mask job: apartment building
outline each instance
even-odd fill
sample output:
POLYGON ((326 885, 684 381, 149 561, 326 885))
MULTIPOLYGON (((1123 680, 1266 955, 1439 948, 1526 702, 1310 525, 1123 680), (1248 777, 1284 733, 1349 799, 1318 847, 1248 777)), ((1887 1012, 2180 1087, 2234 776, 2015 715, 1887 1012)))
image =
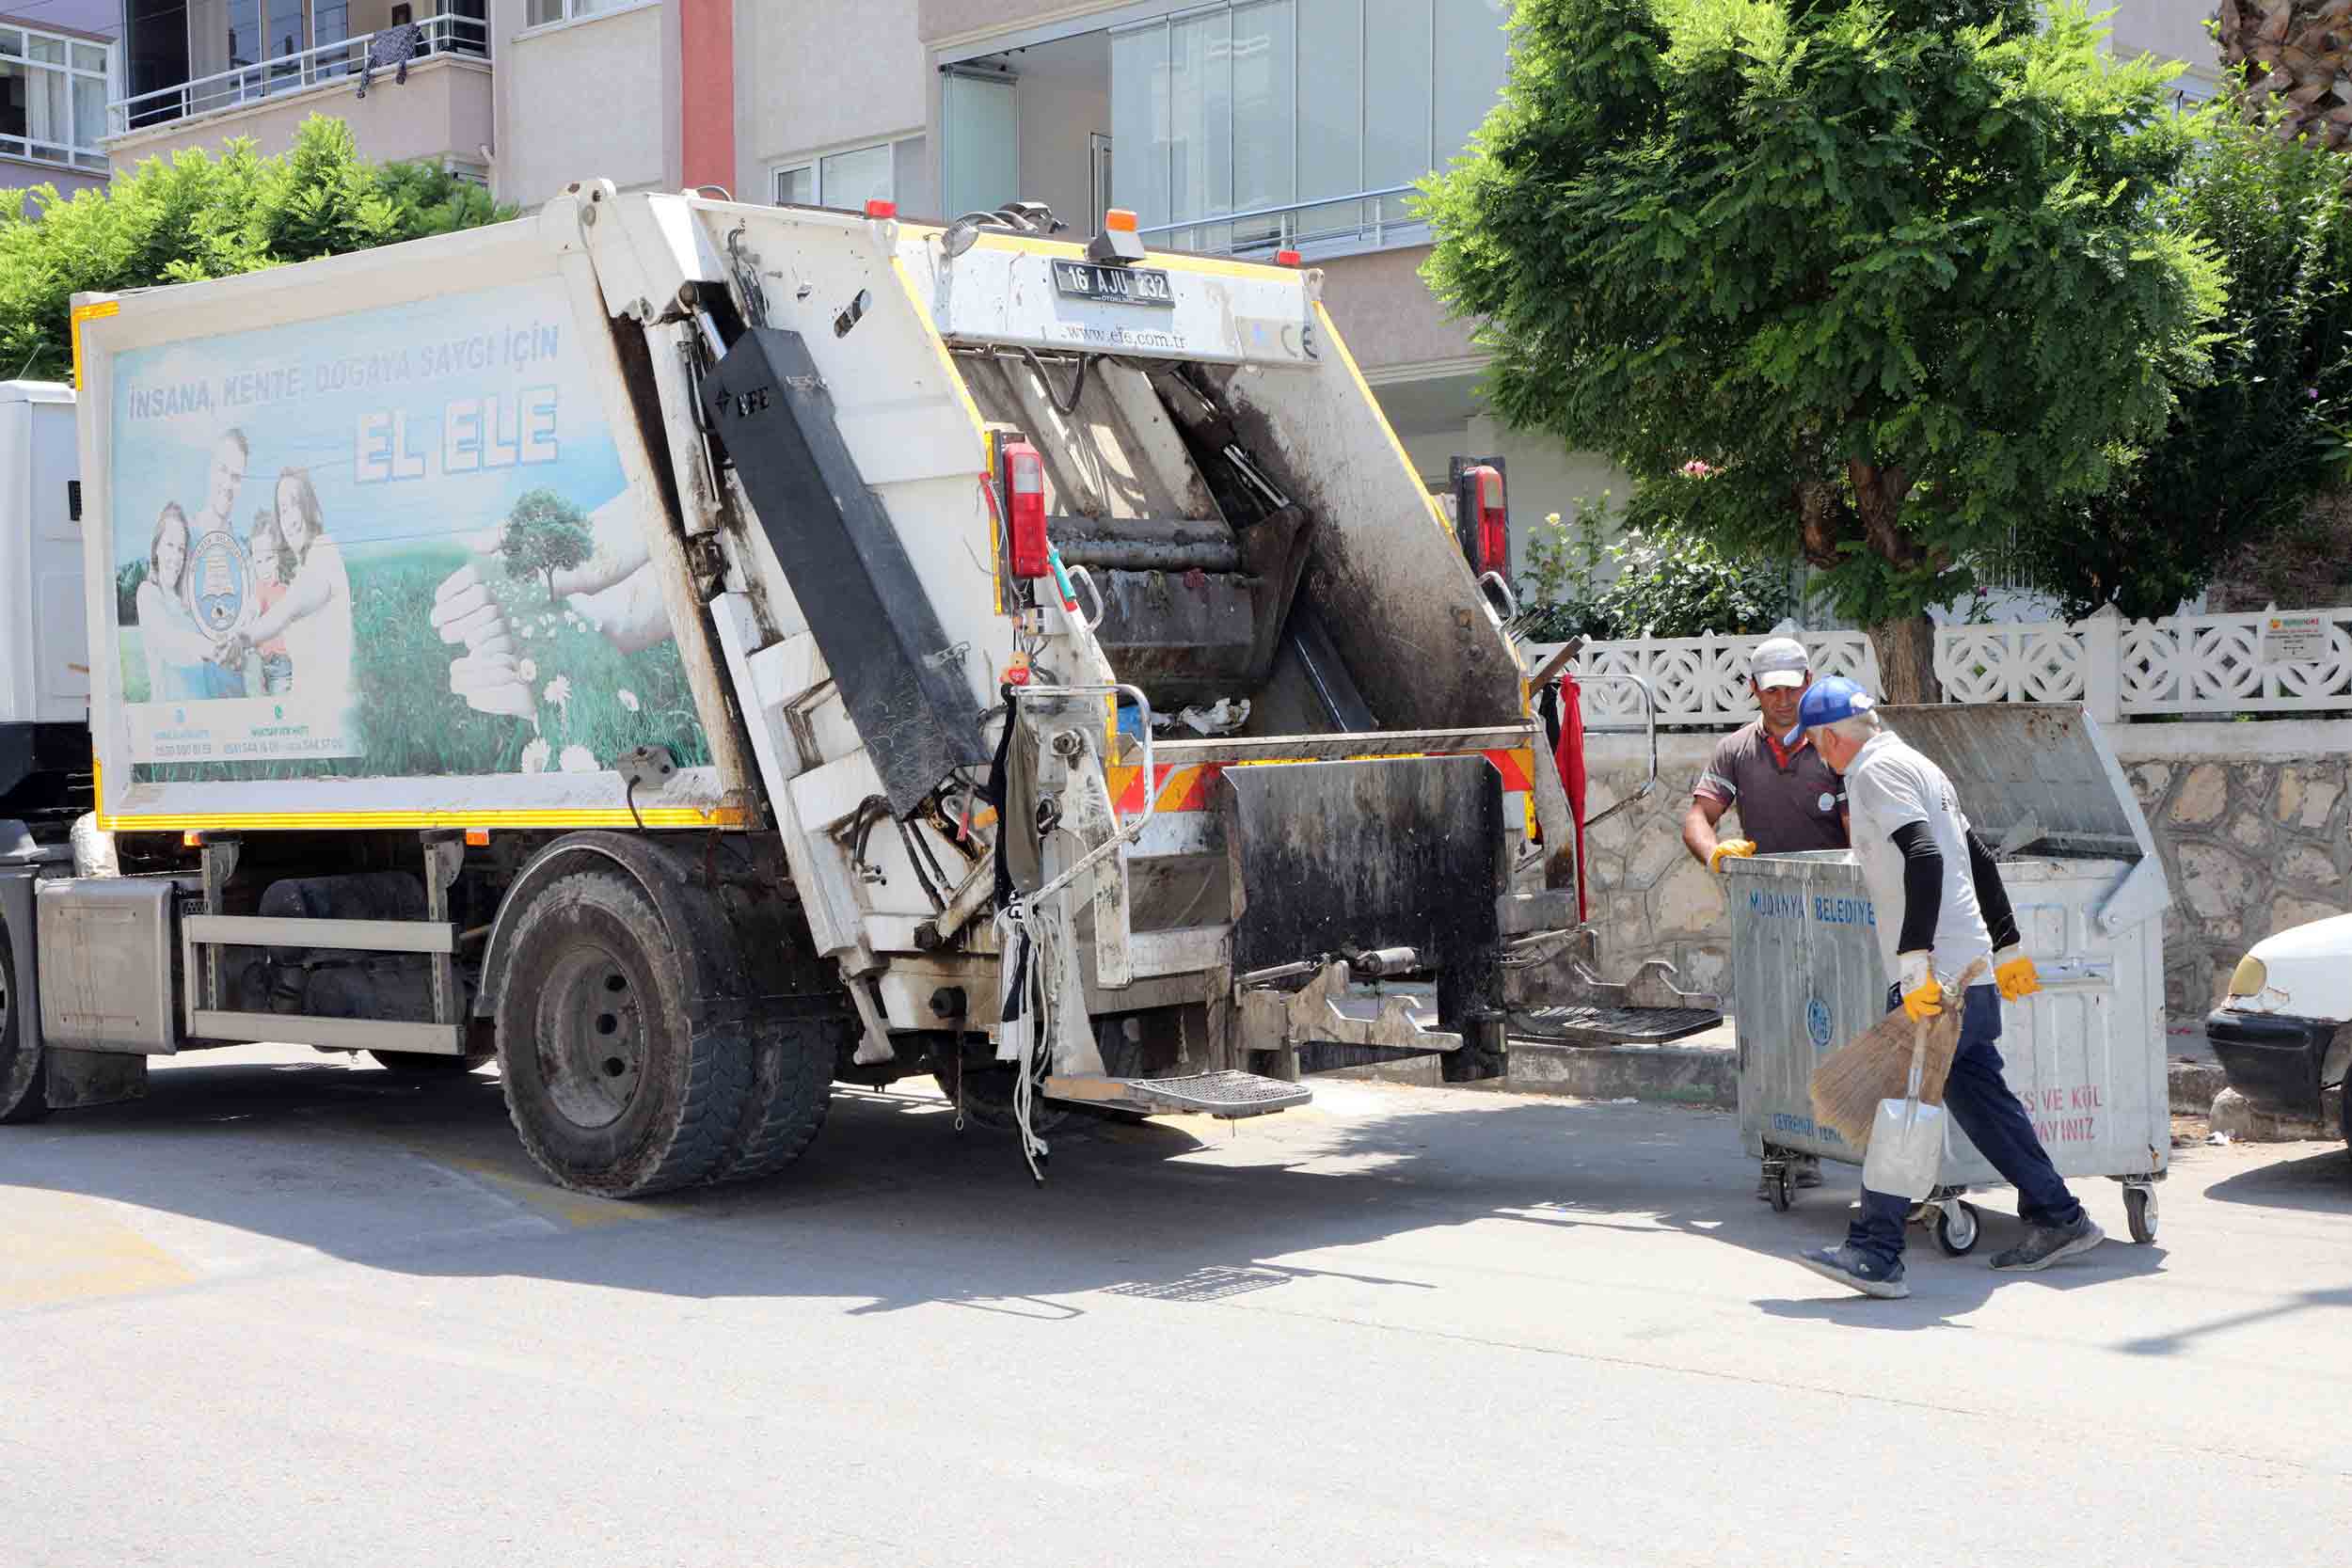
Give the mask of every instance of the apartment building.
POLYGON ((66 194, 106 181, 110 170, 105 140, 119 0, 24 0, 16 11, 0 0, 0 192, 53 183, 66 194))
MULTIPOLYGON (((1408 211, 1410 183, 1455 158, 1491 104, 1506 71, 1508 0, 687 0, 707 14, 707 35, 731 38, 732 119, 689 142, 694 180, 726 183, 742 198, 850 207, 880 195, 907 212, 951 215, 1017 198, 1041 200, 1082 234, 1113 204, 1140 214, 1149 244, 1256 257, 1293 247, 1325 273, 1326 299, 1340 330, 1426 481, 1440 485, 1452 455, 1503 458, 1516 515, 1530 520, 1624 483, 1601 459, 1501 428, 1475 393, 1483 363, 1467 324, 1450 319, 1418 277, 1430 237, 1408 211)), ((2154 52, 2198 64, 2183 88, 2201 98, 2215 77, 2201 0, 2129 0, 2113 21, 2118 53, 2154 52)))
POLYGON ((741 197, 846 207, 884 196, 907 212, 950 215, 1019 198, 1043 201, 1081 237, 1114 205, 1140 214, 1148 245, 1264 258, 1290 247, 1325 272, 1325 298, 1343 335, 1425 477, 1440 483, 1452 455, 1504 457, 1517 512, 1553 510, 1610 483, 1605 465, 1494 427, 1474 397, 1481 364, 1465 324, 1450 320, 1417 276, 1430 238, 1407 209, 1410 183, 1452 160, 1493 102, 1507 65, 1506 0, 1199 0, 1073 6, 1066 0, 875 0, 863 4, 733 0, 734 100, 726 182, 741 197))
POLYGON ((379 160, 427 159, 488 184, 498 196, 529 206, 587 173, 637 188, 678 183, 679 0, 119 0, 120 58, 106 154, 117 170, 186 146, 218 148, 233 137, 251 137, 263 153, 281 150, 313 112, 343 118, 364 154, 379 160))

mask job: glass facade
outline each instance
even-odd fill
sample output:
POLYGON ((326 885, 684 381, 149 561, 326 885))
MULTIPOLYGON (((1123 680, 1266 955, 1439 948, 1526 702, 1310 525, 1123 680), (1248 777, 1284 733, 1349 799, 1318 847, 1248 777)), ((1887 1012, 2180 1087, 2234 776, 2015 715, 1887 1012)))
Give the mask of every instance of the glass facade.
POLYGON ((1116 202, 1138 213, 1152 239, 1177 247, 1248 251, 1290 245, 1381 243, 1420 238, 1404 196, 1374 194, 1409 183, 1455 157, 1492 104, 1502 82, 1507 57, 1506 0, 1234 0, 1112 30, 1110 87, 1116 202))
POLYGON ((10 25, 0 25, 0 154, 103 172, 109 165, 101 144, 108 130, 106 119, 109 53, 107 46, 10 25))

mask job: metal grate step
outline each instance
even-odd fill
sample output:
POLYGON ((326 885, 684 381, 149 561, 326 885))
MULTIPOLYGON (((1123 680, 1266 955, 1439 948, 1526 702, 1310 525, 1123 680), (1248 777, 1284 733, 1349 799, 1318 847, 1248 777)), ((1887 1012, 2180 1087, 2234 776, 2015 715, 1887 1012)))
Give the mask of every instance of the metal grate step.
POLYGON ((1303 1085, 1245 1072, 1228 1069, 1153 1079, 1061 1075, 1050 1076, 1043 1085, 1046 1097, 1151 1115, 1204 1114, 1227 1119, 1272 1113, 1309 1101, 1312 1092, 1303 1085))
POLYGON ((1570 1005, 1548 1006, 1513 1013, 1510 1022, 1512 1032, 1538 1039, 1573 1044, 1662 1043, 1710 1029, 1723 1022, 1720 1010, 1692 1007, 1645 1007, 1570 1005))

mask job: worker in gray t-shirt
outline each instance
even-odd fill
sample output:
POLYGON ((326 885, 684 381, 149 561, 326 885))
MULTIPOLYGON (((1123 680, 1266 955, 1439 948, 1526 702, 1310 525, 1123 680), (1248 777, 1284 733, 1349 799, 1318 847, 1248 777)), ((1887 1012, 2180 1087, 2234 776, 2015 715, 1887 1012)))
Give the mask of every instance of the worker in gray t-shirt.
MULTIPOLYGON (((1682 823, 1683 842, 1693 858, 1719 874, 1725 860, 1738 857, 1847 848, 1844 784, 1805 738, 1784 744, 1782 736, 1796 725, 1801 699, 1815 678, 1804 647, 1793 638, 1774 637, 1760 642, 1750 656, 1750 688, 1761 712, 1758 720, 1723 738, 1693 785, 1692 804, 1682 823), (1718 838, 1723 817, 1736 810, 1741 833, 1737 838, 1718 838)), ((1792 1155, 1796 1185, 1808 1188, 1822 1184, 1818 1156, 1792 1155)), ((1771 1201, 1773 1183, 1760 1179, 1756 1196, 1771 1201)))
MULTIPOLYGON (((1953 1122, 2016 1191, 2026 1238, 1991 1260, 1995 1271, 2031 1272, 2091 1250, 2104 1237, 2058 1173, 2005 1076, 1999 1050, 2002 1001, 2020 1001, 2041 989, 1993 854, 1970 825, 1946 773, 1883 725, 1873 697, 1852 681, 1831 677, 1811 687, 1800 704, 1800 724, 1847 785, 1856 856, 1879 917, 1875 923, 1891 986, 1887 1006, 1924 1022, 1950 1004, 1961 1009, 1959 1037, 1943 1100, 1953 1122), (1984 959, 1990 972, 1954 1000, 1943 984, 1984 959)), ((1901 1254, 1912 1200, 1866 1189, 1844 1245, 1800 1253, 1804 1266, 1864 1294, 1884 1297, 1909 1294, 1901 1254)))
POLYGON ((1792 637, 1766 639, 1750 656, 1750 688, 1761 712, 1758 720, 1724 737, 1693 784, 1692 804, 1682 823, 1683 843, 1693 858, 1719 873, 1726 858, 1847 848, 1844 784, 1806 739, 1785 744, 1781 737, 1797 724, 1798 705, 1814 679, 1805 649, 1792 637), (1741 831, 1737 838, 1718 838, 1723 816, 1736 810, 1741 831))

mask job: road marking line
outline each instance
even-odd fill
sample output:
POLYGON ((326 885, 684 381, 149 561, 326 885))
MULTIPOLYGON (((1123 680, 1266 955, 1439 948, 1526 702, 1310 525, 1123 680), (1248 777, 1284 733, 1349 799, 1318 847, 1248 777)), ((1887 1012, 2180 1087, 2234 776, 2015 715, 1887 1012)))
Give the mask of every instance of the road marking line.
POLYGON ((19 1189, 0 1189, 13 1194, 10 1229, 0 1235, 0 1307, 37 1307, 140 1293, 184 1285, 198 1277, 195 1271, 117 1218, 114 1206, 76 1195, 19 1189))
POLYGON ((660 1217, 668 1211, 640 1200, 623 1201, 599 1198, 557 1187, 543 1177, 518 1175, 492 1162, 454 1155, 412 1144, 404 1144, 414 1155, 432 1164, 471 1178, 532 1212, 573 1230, 585 1230, 660 1217))

